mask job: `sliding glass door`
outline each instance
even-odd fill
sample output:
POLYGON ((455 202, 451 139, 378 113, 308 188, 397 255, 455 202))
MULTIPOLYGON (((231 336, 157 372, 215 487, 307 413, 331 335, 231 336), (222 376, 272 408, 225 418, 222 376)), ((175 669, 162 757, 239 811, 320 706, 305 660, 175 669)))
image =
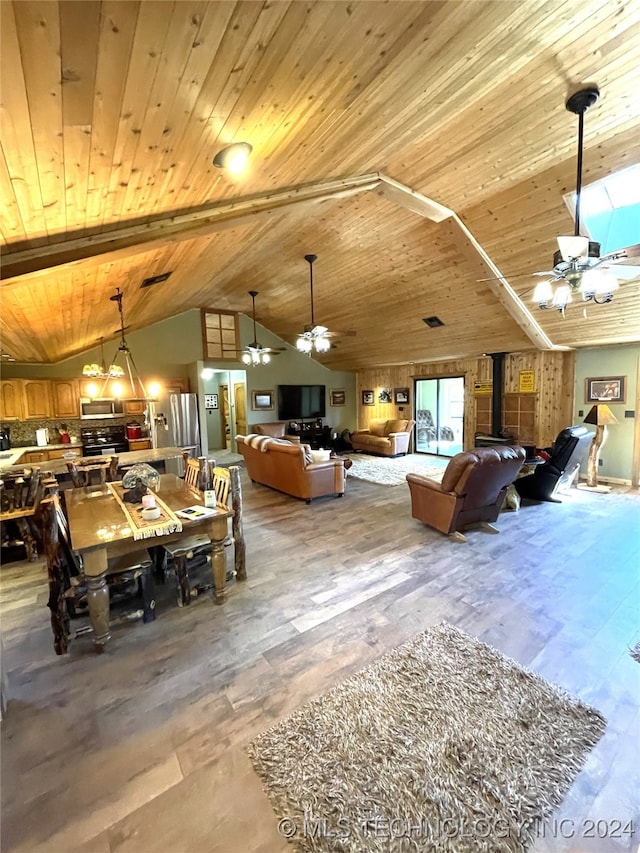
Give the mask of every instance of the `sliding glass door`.
POLYGON ((416 452, 420 452, 443 456, 452 456, 461 451, 463 447, 464 389, 464 377, 449 377, 434 379, 415 379, 415 403, 416 437, 415 446, 416 452))

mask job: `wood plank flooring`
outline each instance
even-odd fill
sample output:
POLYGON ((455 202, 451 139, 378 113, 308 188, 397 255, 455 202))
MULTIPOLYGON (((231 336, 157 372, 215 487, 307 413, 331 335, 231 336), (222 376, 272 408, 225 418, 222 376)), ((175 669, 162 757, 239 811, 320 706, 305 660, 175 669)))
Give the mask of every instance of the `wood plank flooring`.
POLYGON ((619 488, 605 496, 573 490, 560 504, 530 504, 498 518, 499 535, 471 530, 466 544, 454 542, 411 518, 407 486, 385 487, 349 478, 344 498, 303 503, 249 482, 243 470, 248 582, 229 584, 229 600, 220 608, 207 599, 178 610, 173 587, 160 588, 157 621, 119 626, 103 656, 95 656, 89 639, 75 640, 67 657, 54 656, 48 617, 46 573, 41 563, 12 563, 0 569, 3 665, 10 698, 2 719, 2 853, 276 853, 292 849, 278 834, 275 817, 245 754, 245 743, 283 716, 424 629, 445 619, 599 708, 609 720, 605 734, 554 817, 574 824, 550 825, 534 845, 534 853, 637 850, 640 839, 640 667, 627 652, 640 638, 640 500, 638 492, 619 488), (634 820, 635 837, 587 838, 587 820, 613 822, 634 820))

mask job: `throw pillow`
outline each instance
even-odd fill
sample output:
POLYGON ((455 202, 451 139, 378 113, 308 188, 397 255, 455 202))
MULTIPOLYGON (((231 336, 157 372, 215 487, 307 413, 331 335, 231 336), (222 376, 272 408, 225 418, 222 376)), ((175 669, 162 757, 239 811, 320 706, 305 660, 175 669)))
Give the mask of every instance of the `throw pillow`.
POLYGON ((381 437, 384 437, 386 434, 385 430, 387 422, 386 420, 371 420, 368 427, 370 435, 381 437))
POLYGON ((407 421, 402 419, 395 420, 387 420, 385 430, 385 435, 389 435, 391 433, 401 432, 406 431, 407 425, 407 421))
POLYGON ((331 451, 322 449, 320 450, 312 450, 310 451, 313 462, 324 462, 329 460, 331 451))
POLYGON ((304 461, 305 466, 312 463, 314 461, 312 457, 312 453, 310 445, 306 444, 300 444, 303 453, 304 461))

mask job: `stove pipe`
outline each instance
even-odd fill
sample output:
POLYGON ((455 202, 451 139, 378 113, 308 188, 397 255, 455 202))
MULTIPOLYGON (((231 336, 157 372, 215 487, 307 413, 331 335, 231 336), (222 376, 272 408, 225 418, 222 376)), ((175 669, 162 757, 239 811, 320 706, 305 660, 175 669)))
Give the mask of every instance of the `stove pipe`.
POLYGON ((504 364, 505 352, 500 352, 496 353, 489 353, 492 360, 492 435, 496 437, 503 437, 502 420, 502 403, 504 379, 504 364))

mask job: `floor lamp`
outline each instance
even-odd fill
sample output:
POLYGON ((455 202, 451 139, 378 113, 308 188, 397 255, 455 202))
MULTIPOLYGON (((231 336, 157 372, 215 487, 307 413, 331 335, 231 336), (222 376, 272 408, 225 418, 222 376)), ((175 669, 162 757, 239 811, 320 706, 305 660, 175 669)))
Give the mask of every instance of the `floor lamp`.
POLYGON ((586 488, 603 492, 611 491, 609 486, 599 486, 597 472, 600 451, 606 440, 608 425, 620 423, 606 404, 598 404, 593 406, 584 419, 584 423, 596 425, 596 431, 589 450, 587 465, 587 471, 586 488))

